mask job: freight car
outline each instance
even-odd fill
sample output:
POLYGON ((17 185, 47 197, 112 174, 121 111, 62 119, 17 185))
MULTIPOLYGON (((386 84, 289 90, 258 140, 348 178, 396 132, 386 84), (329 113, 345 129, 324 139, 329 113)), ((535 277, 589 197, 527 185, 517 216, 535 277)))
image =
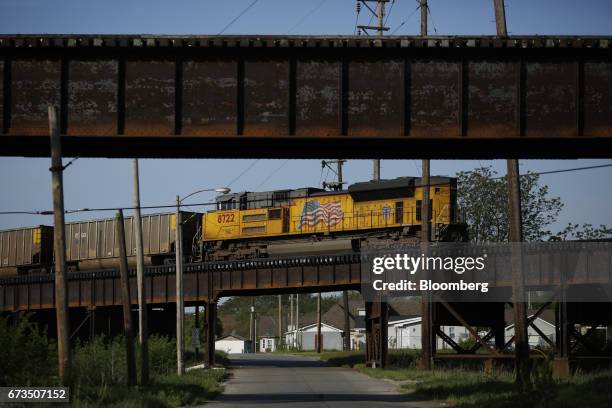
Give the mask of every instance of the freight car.
POLYGON ((48 272, 53 259, 53 228, 48 226, 41 226, 0 231, 0 276, 7 275, 25 274, 39 271, 48 272))
MULTIPOLYGON (((116 234, 116 218, 71 222, 65 225, 67 265, 69 269, 83 271, 118 267, 118 240, 116 234)), ((53 256, 53 227, 47 226, 33 227, 0 232, 0 245, 2 260, 0 274, 5 275, 32 273, 46 273, 52 270, 53 256)), ((173 262, 175 255, 176 213, 142 215, 143 245, 146 265, 158 265, 173 262)), ((200 229, 201 214, 189 212, 182 212, 183 228, 183 245, 185 258, 191 261, 192 247, 198 243, 197 237, 200 229)), ((124 221, 125 228, 128 263, 134 267, 136 251, 134 233, 133 217, 126 217, 124 221)))
MULTIPOLYGON (((341 191, 326 191, 315 188, 250 193, 246 192, 220 195, 216 199, 217 208, 203 215, 202 250, 205 259, 215 260, 248 258, 311 253, 337 252, 345 250, 357 250, 364 241, 383 238, 402 239, 417 239, 421 228, 422 198, 423 186, 419 177, 401 177, 394 179, 356 183, 341 191)), ((457 220, 457 179, 449 177, 437 176, 430 179, 430 219, 434 240, 447 241, 463 241, 467 239, 466 226, 457 220)))

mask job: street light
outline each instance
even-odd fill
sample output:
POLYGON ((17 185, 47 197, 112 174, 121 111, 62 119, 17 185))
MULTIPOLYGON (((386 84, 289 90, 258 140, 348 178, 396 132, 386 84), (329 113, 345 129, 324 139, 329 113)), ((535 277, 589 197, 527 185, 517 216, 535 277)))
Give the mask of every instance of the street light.
POLYGON ((184 346, 183 342, 184 326, 184 304, 182 256, 183 255, 182 244, 182 224, 180 208, 181 203, 186 199, 196 194, 204 192, 216 192, 226 194, 232 191, 226 187, 220 187, 222 188, 203 189, 192 192, 181 199, 179 195, 176 196, 176 229, 175 244, 176 266, 176 289, 177 333, 176 337, 177 345, 177 371, 179 376, 184 373, 184 346))

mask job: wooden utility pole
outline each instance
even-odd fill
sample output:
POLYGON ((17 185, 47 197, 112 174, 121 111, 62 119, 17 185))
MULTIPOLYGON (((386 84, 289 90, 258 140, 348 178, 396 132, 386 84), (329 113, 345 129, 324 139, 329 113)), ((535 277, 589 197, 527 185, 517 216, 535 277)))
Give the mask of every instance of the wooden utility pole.
POLYGON ((133 159, 132 165, 133 173, 134 197, 134 229, 136 250, 137 276, 138 301, 139 309, 139 338, 141 349, 141 385, 147 385, 149 381, 148 333, 147 322, 147 310, 144 275, 144 260, 142 228, 142 222, 140 210, 139 181, 138 159, 133 159))
MULTIPOLYGON (((433 368, 433 355, 434 335, 432 329, 432 309, 431 294, 423 292, 422 297, 421 310, 422 318, 421 331, 422 329, 421 337, 422 359, 421 364, 423 369, 429 370, 433 368)), ((421 238, 422 252, 427 253, 431 237, 430 224, 429 222, 430 218, 430 193, 430 160, 422 160, 421 191, 422 189, 421 214, 421 238)), ((421 23, 420 34, 425 38, 428 34, 428 4, 427 0, 420 0, 421 18, 421 23)))
POLYGON ((256 343, 255 334, 255 323, 254 319, 255 309, 255 298, 251 296, 250 318, 250 328, 249 333, 251 344, 251 352, 255 354, 256 348, 256 347, 255 341, 256 343))
POLYGON ((118 210, 116 217, 116 225, 119 248, 121 295, 123 310, 124 330, 124 334, 126 345, 127 375, 127 386, 135 386, 137 381, 134 341, 134 335, 131 316, 131 300, 129 288, 129 276, 128 263, 126 249, 126 245, 124 221, 123 210, 118 210))
POLYGON ((295 295, 291 294, 289 295, 290 307, 289 318, 289 322, 291 329, 293 332, 293 334, 291 342, 291 345, 294 349, 296 346, 296 341, 297 331, 295 330, 294 317, 294 296, 295 295))
MULTIPOLYGON (((350 351, 351 348, 350 343, 350 325, 349 310, 348 291, 344 290, 342 294, 343 294, 344 323, 344 341, 343 347, 345 351, 350 351)), ((337 162, 337 171, 338 181, 341 189, 342 189, 343 179, 343 168, 344 160, 339 159, 337 162)))
POLYGON ((200 343, 199 336, 199 312, 200 306, 196 305, 195 309, 194 322, 194 331, 191 335, 196 337, 196 340, 192 340, 192 341, 195 345, 194 349, 196 362, 199 358, 199 347, 200 343))
POLYGON ((300 350, 301 348, 301 338, 298 338, 297 336, 299 333, 299 294, 295 294, 295 314, 296 336, 296 348, 297 346, 300 350))
POLYGON ((515 343, 515 363, 516 383, 527 391, 531 388, 530 365, 525 297, 524 278, 522 268, 522 255, 521 251, 522 231, 520 192, 520 178, 518 160, 512 159, 507 161, 508 171, 509 221, 509 239, 511 246, 511 261, 513 296, 514 339, 515 343))
POLYGON ((280 347, 280 345, 282 341, 282 295, 278 295, 278 331, 278 344, 280 347))
POLYGON ((427 19, 428 11, 428 1, 426 0, 420 0, 421 23, 421 27, 420 30, 421 36, 427 36, 428 34, 428 17, 427 19))
MULTIPOLYGON (((507 159, 507 166, 508 201, 509 208, 509 240, 511 244, 511 261, 513 296, 513 308, 515 352, 515 371, 517 384, 526 390, 531 388, 529 348, 527 328, 527 322, 525 298, 524 278, 522 268, 521 242, 523 238, 522 233, 520 178, 519 163, 517 159, 507 159)), ((497 35, 501 37, 508 37, 507 29, 504 0, 494 0, 497 35)))
POLYGON ((349 307, 348 291, 344 290, 343 293, 343 298, 344 320, 344 351, 351 351, 350 330, 349 307))
MULTIPOLYGON (((384 25, 385 7, 385 1, 377 1, 377 5, 376 14, 378 19, 377 30, 377 34, 381 36, 384 34, 385 29, 384 25)), ((380 169, 381 163, 380 159, 374 159, 373 162, 373 181, 380 181, 380 169)))
POLYGON ((321 333, 321 294, 319 291, 317 299, 317 334, 316 349, 317 353, 321 353, 323 348, 321 333))
POLYGON ((54 218, 54 254, 55 282, 55 299, 58 345, 58 363, 60 380, 63 385, 70 385, 70 369, 69 326, 67 290, 67 285, 65 277, 66 265, 66 251, 63 190, 63 171, 59 117, 57 108, 49 105, 48 112, 51 154, 52 189, 54 218))
POLYGON ((182 244, 182 223, 180 209, 180 198, 177 194, 176 199, 176 213, 175 246, 176 268, 176 330, 177 352, 177 375, 182 376, 184 372, 184 341, 183 337, 184 331, 184 304, 183 281, 183 261, 182 257, 183 253, 182 244))
POLYGON ((507 36, 507 31, 505 11, 505 7, 504 0, 494 0, 495 14, 496 28, 498 36, 507 36))

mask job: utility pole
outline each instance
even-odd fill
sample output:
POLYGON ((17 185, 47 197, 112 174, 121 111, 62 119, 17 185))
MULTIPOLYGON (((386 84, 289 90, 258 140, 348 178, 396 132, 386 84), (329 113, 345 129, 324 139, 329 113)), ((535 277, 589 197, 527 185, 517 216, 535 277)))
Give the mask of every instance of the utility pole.
POLYGON ((250 335, 249 333, 251 344, 251 353, 255 353, 256 348, 255 347, 255 324, 254 320, 255 308, 255 299, 252 295, 251 299, 250 316, 250 335))
POLYGON ((293 330, 293 334, 291 344, 292 347, 295 348, 297 332, 295 329, 294 321, 294 317, 293 310, 294 312, 293 303, 293 299, 294 295, 290 293, 289 298, 290 296, 290 327, 292 332, 293 330))
MULTIPOLYGON (((421 328, 422 368, 428 370, 433 369, 433 348, 435 335, 432 331, 432 309, 431 294, 423 291, 421 307, 422 321, 421 328)), ((430 224, 429 222, 430 218, 430 193, 430 161, 425 158, 422 162, 421 191, 422 189, 421 214, 421 240, 422 252, 427 253, 431 237, 430 224)), ((428 5, 427 0, 420 0, 421 18, 421 36, 426 37, 428 34, 428 5)))
POLYGON ((69 343, 69 328, 67 284, 65 279, 66 265, 66 252, 63 187, 63 171, 59 117, 57 107, 49 105, 48 109, 51 155, 52 189, 54 221, 54 255, 55 283, 55 299, 58 345, 58 363, 60 380, 63 385, 70 385, 70 369, 71 365, 69 343))
POLYGON ((319 291, 317 299, 317 334, 316 349, 317 353, 321 353, 322 351, 321 325, 321 294, 319 291))
POLYGON ((141 385, 147 385, 149 381, 148 334, 147 321, 147 309, 144 276, 144 260, 142 228, 142 222, 140 210, 139 181, 139 176, 138 159, 133 159, 132 165, 133 173, 134 197, 134 227, 136 250, 138 301, 139 309, 139 339, 141 347, 141 385))
MULTIPOLYGON (((344 351, 350 351, 350 325, 348 305, 348 291, 344 290, 343 293, 343 298, 344 320, 344 351)), ((344 160, 337 160, 337 171, 338 181, 342 189, 343 179, 343 174, 342 167, 343 169, 344 160)))
MULTIPOLYGON (((377 11, 378 23, 377 32, 379 36, 382 36, 384 33, 383 27, 384 28, 385 5, 385 1, 377 1, 377 11)), ((373 181, 380 181, 380 167, 381 163, 380 159, 374 159, 373 162, 373 181)), ((320 332, 320 327, 319 330, 320 332)))
POLYGON ((301 338, 298 339, 297 334, 299 334, 299 307, 299 294, 296 294, 295 303, 296 315, 295 319, 296 329, 296 347, 299 347, 301 350, 301 338))
POLYGON ((428 20, 427 16, 428 12, 428 1, 426 0, 420 0, 421 23, 421 27, 420 30, 421 36, 427 36, 428 34, 428 20))
MULTIPOLYGON (((356 26, 360 33, 363 31, 367 36, 369 30, 375 30, 378 36, 382 36, 384 32, 389 30, 389 27, 385 27, 385 10, 386 4, 391 0, 357 0, 356 11, 358 15, 360 13, 362 3, 377 19, 377 26, 361 25, 356 26), (373 9, 367 4, 371 2, 376 2, 376 10, 373 9)), ((380 181, 380 159, 375 159, 372 161, 373 167, 373 175, 372 180, 376 181, 380 181)))
MULTIPOLYGON (((524 278, 522 266, 521 242, 523 238, 522 230, 519 161, 516 159, 507 159, 507 175, 509 207, 509 239, 511 246, 511 261, 513 296, 513 309, 515 352, 515 361, 516 383, 525 390, 529 390, 531 386, 529 348, 526 318, 524 278)), ((508 37, 507 29, 504 0, 494 0, 497 36, 502 37, 508 37)))
POLYGON ((278 345, 279 347, 280 346, 282 339, 282 295, 278 295, 278 345))
POLYGON ((134 345, 134 335, 131 316, 131 300, 129 288, 129 274, 126 247, 124 220, 123 211, 120 209, 117 213, 116 218, 119 249, 121 293, 121 297, 123 310, 124 330, 124 335, 126 343, 127 375, 127 382, 128 386, 132 386, 136 385, 136 365, 134 345))
POLYGON ((195 340, 192 340, 195 350, 194 349, 195 355, 195 360, 198 361, 199 357, 200 340, 199 321, 199 312, 200 306, 196 305, 195 309, 194 324, 194 329, 192 334, 192 338, 196 337, 195 338, 195 340))
POLYGON ((180 208, 180 198, 177 194, 176 199, 176 215, 175 244, 176 268, 176 330, 177 352, 177 373, 180 377, 184 372, 184 344, 183 340, 184 328, 184 304, 183 281, 183 266, 182 231, 182 224, 180 208))

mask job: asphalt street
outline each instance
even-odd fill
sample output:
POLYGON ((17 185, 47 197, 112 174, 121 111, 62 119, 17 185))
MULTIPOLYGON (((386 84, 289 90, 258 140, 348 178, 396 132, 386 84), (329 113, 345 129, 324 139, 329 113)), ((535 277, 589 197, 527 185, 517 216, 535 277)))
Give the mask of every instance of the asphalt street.
POLYGON ((350 369, 329 366, 313 357, 271 354, 245 354, 230 356, 232 366, 230 379, 225 383, 224 393, 205 407, 217 408, 278 406, 303 408, 310 407, 349 407, 353 408, 368 407, 435 407, 439 405, 428 401, 419 401, 409 394, 398 392, 398 385, 388 380, 375 379, 350 369))

